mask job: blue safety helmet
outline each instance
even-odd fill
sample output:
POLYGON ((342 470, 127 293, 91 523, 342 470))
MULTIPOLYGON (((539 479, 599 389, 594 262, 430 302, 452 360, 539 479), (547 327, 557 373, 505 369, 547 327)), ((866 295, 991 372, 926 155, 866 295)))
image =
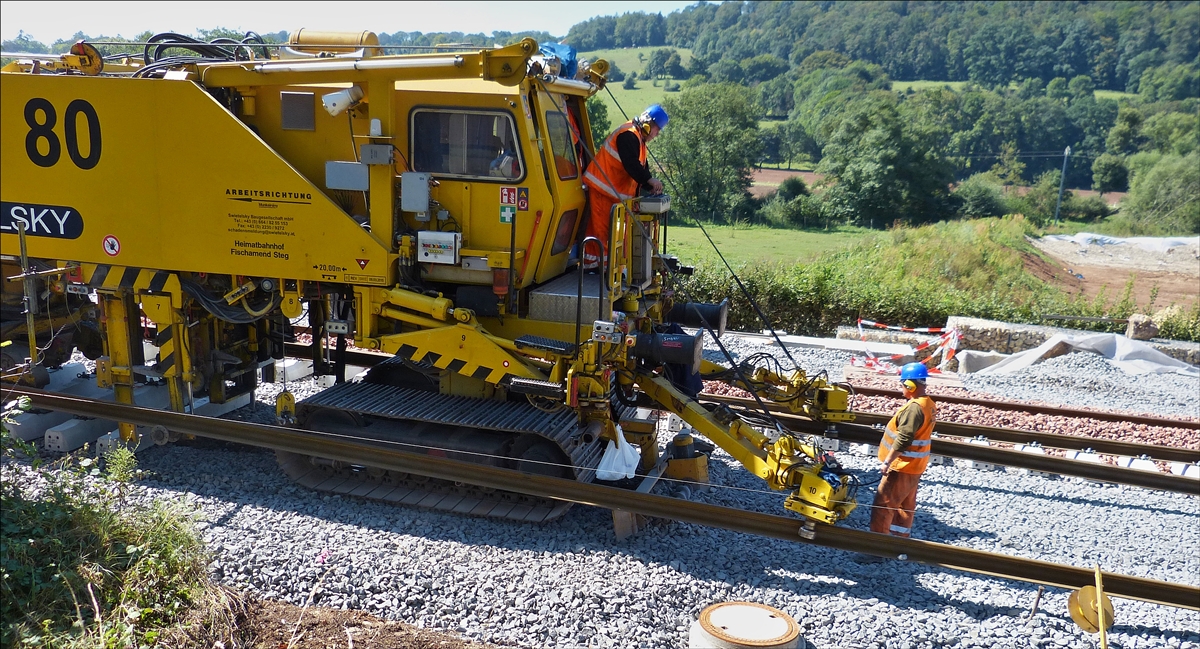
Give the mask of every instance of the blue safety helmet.
POLYGON ((919 380, 923 381, 928 379, 929 373, 927 368, 923 363, 917 362, 913 362, 903 366, 901 370, 900 377, 901 381, 912 380, 919 380))
POLYGON ((647 108, 642 114, 639 119, 644 123, 650 122, 654 124, 661 130, 667 126, 669 118, 664 108, 659 104, 654 104, 647 108))

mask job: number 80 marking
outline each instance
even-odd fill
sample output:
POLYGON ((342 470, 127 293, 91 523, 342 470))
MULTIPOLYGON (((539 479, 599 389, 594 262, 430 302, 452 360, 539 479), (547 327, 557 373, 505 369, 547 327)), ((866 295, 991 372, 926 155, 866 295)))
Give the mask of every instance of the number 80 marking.
MULTIPOLYGON (((77 99, 69 103, 64 114, 64 132, 68 155, 77 167, 84 170, 92 169, 98 164, 101 154, 101 134, 98 116, 93 106, 85 100, 77 99), (88 132, 89 152, 85 157, 79 149, 77 123, 79 114, 85 118, 88 132)), ((54 129, 57 122, 57 115, 54 106, 45 98, 33 98, 28 101, 24 109, 25 120, 30 129, 25 140, 27 155, 34 164, 47 168, 56 165, 60 158, 62 146, 54 129), (39 145, 39 140, 45 140, 47 152, 42 155, 39 145), (40 111, 42 120, 38 120, 40 111)))

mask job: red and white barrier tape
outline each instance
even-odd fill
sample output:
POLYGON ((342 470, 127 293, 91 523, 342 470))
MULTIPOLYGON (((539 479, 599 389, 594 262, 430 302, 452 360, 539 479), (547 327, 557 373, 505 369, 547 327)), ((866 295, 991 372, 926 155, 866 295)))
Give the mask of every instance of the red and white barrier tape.
MULTIPOLYGON (((923 342, 911 350, 913 354, 936 345, 935 351, 922 361, 927 365, 940 355, 942 359, 936 368, 931 368, 931 372, 938 373, 943 370, 956 353, 961 334, 956 328, 905 328, 886 325, 863 319, 858 319, 858 326, 861 339, 865 342, 866 338, 863 325, 884 329, 908 332, 944 332, 939 338, 923 342)), ((851 358, 851 366, 870 369, 882 374, 899 374, 900 369, 894 362, 910 354, 895 354, 880 360, 869 349, 865 349, 866 358, 851 358)))
POLYGON ((927 327, 911 328, 888 325, 860 318, 858 321, 860 332, 864 325, 875 328, 895 331, 919 333, 942 333, 948 331, 945 327, 927 327))

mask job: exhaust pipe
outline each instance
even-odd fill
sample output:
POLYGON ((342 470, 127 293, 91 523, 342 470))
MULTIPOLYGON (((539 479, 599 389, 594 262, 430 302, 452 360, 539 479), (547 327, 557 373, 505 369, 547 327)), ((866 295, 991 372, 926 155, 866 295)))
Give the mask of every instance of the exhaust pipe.
POLYGON ((692 328, 705 328, 705 323, 716 332, 717 337, 721 337, 725 332, 729 308, 729 302, 727 298, 717 304, 699 303, 676 303, 666 316, 666 321, 692 328))

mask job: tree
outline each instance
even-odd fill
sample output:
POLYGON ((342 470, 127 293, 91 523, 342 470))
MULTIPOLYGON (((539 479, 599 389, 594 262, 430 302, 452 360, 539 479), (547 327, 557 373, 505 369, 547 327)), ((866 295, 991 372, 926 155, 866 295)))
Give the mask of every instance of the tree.
POLYGON ((1128 170, 1122 157, 1108 153, 1097 156, 1092 165, 1093 188, 1099 192, 1102 197, 1105 192, 1123 191, 1127 188, 1128 170))
POLYGON ((1047 84, 1045 93, 1046 97, 1056 100, 1065 101, 1069 99, 1070 95, 1068 83, 1066 79, 1062 77, 1056 77, 1047 84))
POLYGON ((771 54, 762 54, 751 58, 741 61, 740 66, 744 72, 744 78, 747 83, 757 83, 773 79, 781 75, 789 69, 786 61, 771 54))
POLYGON ((801 177, 797 176, 791 176, 783 180, 776 191, 776 195, 784 200, 790 200, 802 196, 810 196, 808 188, 801 177))
POLYGON ((683 66, 681 58, 678 52, 672 48, 670 51, 670 55, 667 60, 665 66, 667 75, 676 80, 687 78, 687 72, 683 66))
POLYGON ((676 201, 673 209, 687 218, 699 220, 729 220, 731 208, 745 197, 751 183, 750 169, 759 156, 758 115, 748 90, 732 84, 706 84, 685 88, 679 95, 666 98, 663 103, 671 118, 670 124, 653 146, 664 166, 664 175, 676 201))
POLYGON ((594 142, 598 145, 610 134, 613 127, 610 119, 607 106, 601 98, 597 96, 593 96, 587 100, 586 105, 588 116, 588 121, 591 127, 594 142))
POLYGON ((652 51, 646 63, 643 78, 661 78, 667 75, 667 63, 671 56, 674 50, 667 48, 661 48, 652 51))
POLYGON ((1091 78, 1085 75, 1080 75, 1071 79, 1068 84, 1068 88, 1072 101, 1077 101, 1083 99, 1089 99, 1094 98, 1095 86, 1091 78))
POLYGON ((1174 112, 1157 113, 1146 120, 1143 130, 1153 150, 1185 156, 1200 147, 1200 112, 1194 111, 1190 113, 1174 112))
POLYGON ((1002 145, 999 159, 989 172, 1004 186, 1021 184, 1025 166, 1017 157, 1017 147, 1015 141, 1009 141, 1002 145))
POLYGON ((788 169, 792 168, 792 161, 819 160, 821 152, 813 138, 798 119, 790 119, 784 124, 783 154, 788 169))
POLYGON ((825 182, 830 186, 823 197, 832 213, 840 219, 873 227, 884 227, 898 220, 914 223, 935 221, 949 214, 949 185, 953 179, 950 166, 930 145, 906 130, 892 98, 874 96, 868 100, 861 102, 843 119, 825 147, 818 171, 826 174, 825 182))
MULTIPOLYGON (((1051 170, 1040 175, 1021 201, 1023 205, 1022 210, 1028 220, 1036 226, 1041 227, 1047 224, 1053 219, 1059 196, 1060 180, 1063 174, 1058 170, 1051 170)), ((1067 189, 1062 195, 1063 204, 1070 202, 1074 193, 1067 189)))
POLYGON ((1135 175, 1133 185, 1122 206, 1122 216, 1130 222, 1136 234, 1194 235, 1200 233, 1200 153, 1194 152, 1186 156, 1165 155, 1147 172, 1135 175))
POLYGON ((19 29, 17 37, 11 40, 4 40, 2 46, 4 51, 13 52, 36 53, 47 53, 51 50, 44 44, 35 40, 28 34, 19 29))
POLYGON ((798 66, 796 72, 798 76, 802 77, 813 71, 823 69, 841 69, 847 66, 851 63, 851 59, 843 54, 834 51, 824 50, 814 52, 802 60, 798 66))
POLYGON ((775 117, 779 118, 786 117, 791 111, 794 106, 794 97, 793 82, 788 75, 782 75, 758 85, 757 89, 758 95, 758 102, 768 117, 775 117))
POLYGON ((778 163, 784 160, 784 141, 785 136, 783 126, 777 122, 759 129, 760 152, 758 163, 778 163))
POLYGON ((626 76, 624 81, 621 88, 628 90, 636 89, 637 87, 636 83, 638 76, 637 72, 633 71, 626 76))
POLYGON ((745 75, 743 70, 738 62, 729 58, 724 58, 708 67, 708 74, 715 83, 738 83, 742 81, 745 75))
POLYGON ((1119 109, 1115 125, 1109 130, 1106 140, 1106 148, 1109 153, 1123 156, 1135 153, 1139 150, 1141 141, 1144 139, 1140 133, 1143 118, 1141 112, 1135 108, 1124 106, 1119 109))

